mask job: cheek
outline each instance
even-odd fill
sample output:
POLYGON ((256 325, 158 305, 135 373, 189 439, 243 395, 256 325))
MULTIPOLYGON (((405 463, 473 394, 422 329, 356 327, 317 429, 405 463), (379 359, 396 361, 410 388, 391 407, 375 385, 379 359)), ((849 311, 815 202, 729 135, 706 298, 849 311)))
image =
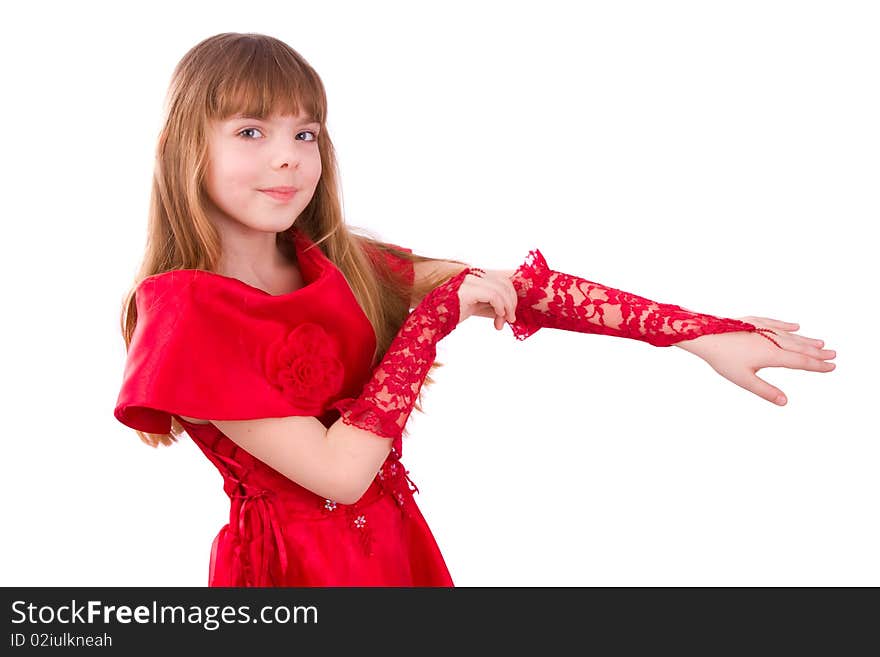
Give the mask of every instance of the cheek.
POLYGON ((215 193, 229 202, 249 202, 253 196, 256 189, 260 184, 259 176, 253 165, 242 159, 235 160, 227 159, 218 167, 215 179, 215 193))
POLYGON ((257 167, 254 163, 251 158, 229 154, 223 161, 222 178, 226 184, 233 185, 237 187, 243 185, 252 186, 257 175, 257 167))
POLYGON ((206 177, 206 189, 217 206, 228 212, 232 212, 234 208, 241 208, 243 204, 251 204, 255 186, 259 185, 250 167, 240 158, 236 159, 227 155, 214 160, 208 169, 206 177))
POLYGON ((320 179, 322 171, 322 166, 320 156, 317 156, 310 164, 309 172, 309 176, 311 184, 313 188, 317 186, 317 184, 320 179))

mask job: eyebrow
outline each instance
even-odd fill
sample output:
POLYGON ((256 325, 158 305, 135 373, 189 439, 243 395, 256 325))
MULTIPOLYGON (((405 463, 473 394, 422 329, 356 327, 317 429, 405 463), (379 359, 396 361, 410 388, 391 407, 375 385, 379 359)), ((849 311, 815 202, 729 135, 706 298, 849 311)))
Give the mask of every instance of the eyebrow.
MULTIPOLYGON (((236 120, 242 119, 247 120, 251 120, 268 121, 268 119, 260 116, 242 113, 239 113, 232 116, 231 119, 236 120)), ((298 123, 303 124, 309 124, 314 123, 319 124, 321 123, 311 116, 305 116, 303 120, 298 123)))

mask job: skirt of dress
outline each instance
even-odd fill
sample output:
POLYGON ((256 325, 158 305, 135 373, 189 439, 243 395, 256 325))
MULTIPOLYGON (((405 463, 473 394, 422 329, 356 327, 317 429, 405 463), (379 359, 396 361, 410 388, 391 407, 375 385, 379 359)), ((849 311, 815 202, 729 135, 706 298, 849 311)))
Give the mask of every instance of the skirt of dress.
POLYGON ((232 500, 230 522, 220 530, 212 544, 208 587, 280 586, 317 587, 364 586, 450 587, 454 585, 435 538, 411 494, 396 499, 374 484, 356 505, 337 505, 328 499, 321 510, 304 514, 300 504, 289 505, 283 496, 268 494, 264 491, 232 500))

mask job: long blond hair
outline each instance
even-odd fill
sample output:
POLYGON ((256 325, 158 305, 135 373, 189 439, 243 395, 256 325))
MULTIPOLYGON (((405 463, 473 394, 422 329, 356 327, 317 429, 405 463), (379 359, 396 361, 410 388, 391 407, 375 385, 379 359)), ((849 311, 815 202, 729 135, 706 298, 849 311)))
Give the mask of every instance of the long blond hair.
MULTIPOLYGON (((368 230, 358 235, 345 226, 339 194, 337 163, 334 148, 326 126, 327 99, 321 78, 299 53, 278 39, 260 34, 221 33, 203 40, 186 53, 175 68, 166 97, 164 119, 158 139, 148 217, 148 231, 143 261, 122 304, 121 328, 127 351, 137 322, 135 291, 143 278, 176 269, 200 269, 214 272, 221 253, 220 236, 206 214, 203 182, 207 163, 206 133, 212 120, 223 120, 238 112, 264 117, 276 114, 299 115, 302 109, 321 124, 317 139, 323 170, 311 202, 296 219, 296 224, 343 273, 375 332, 377 345, 372 364, 378 364, 409 312, 409 290, 406 282, 382 265, 377 269, 364 249, 370 246, 414 263, 439 260, 402 251, 376 239, 368 230)), ((136 431, 141 440, 152 447, 172 445, 185 430, 174 418, 170 434, 154 434, 136 431)), ((448 272, 417 282, 412 292, 417 300, 453 275, 448 272)), ((281 249, 293 254, 290 229, 275 236, 281 249)), ((420 392, 415 408, 422 412, 420 392)), ((423 389, 434 380, 428 375, 423 389)), ((435 361, 430 371, 443 364, 435 361)))

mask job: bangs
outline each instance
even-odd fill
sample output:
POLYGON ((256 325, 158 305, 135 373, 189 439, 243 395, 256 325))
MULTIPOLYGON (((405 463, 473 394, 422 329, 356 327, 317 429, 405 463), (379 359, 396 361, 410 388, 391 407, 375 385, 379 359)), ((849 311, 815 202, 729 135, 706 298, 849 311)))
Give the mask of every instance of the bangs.
POLYGON ((223 121, 239 113, 265 119, 273 115, 303 115, 309 122, 314 121, 324 125, 326 103, 322 85, 315 73, 298 61, 285 49, 274 46, 271 42, 257 39, 243 39, 229 46, 223 54, 223 61, 219 65, 211 91, 208 96, 207 118, 223 121))

